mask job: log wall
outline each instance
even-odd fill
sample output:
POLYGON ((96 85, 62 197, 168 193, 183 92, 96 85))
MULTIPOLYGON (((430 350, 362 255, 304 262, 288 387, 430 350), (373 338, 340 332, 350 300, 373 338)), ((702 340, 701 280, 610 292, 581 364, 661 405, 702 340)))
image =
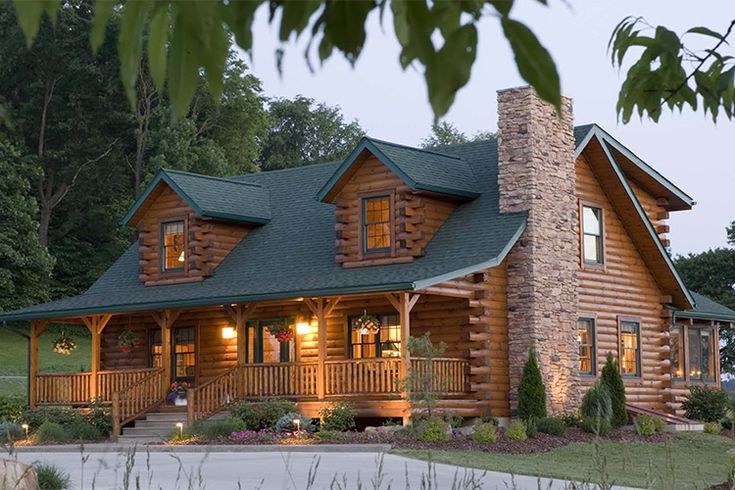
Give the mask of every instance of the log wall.
POLYGON ((653 225, 664 246, 668 247, 670 243, 668 238, 669 226, 667 222, 669 214, 665 207, 668 202, 665 198, 658 199, 644 190, 634 182, 629 181, 634 193, 653 225))
MULTIPOLYGON (((617 358, 619 349, 618 320, 622 317, 631 317, 640 321, 641 345, 641 378, 624 378, 628 402, 654 409, 663 409, 669 400, 671 383, 669 353, 669 319, 663 305, 665 298, 663 294, 613 209, 610 202, 584 157, 580 156, 576 164, 576 191, 579 199, 595 203, 603 208, 604 220, 604 269, 580 266, 578 274, 579 284, 578 312, 580 317, 589 315, 596 319, 597 376, 601 371, 607 352, 612 352, 617 358)), ((589 388, 595 382, 596 376, 582 376, 583 388, 589 388)), ((581 265, 581 249, 577 254, 581 265)), ((656 212, 649 206, 650 212, 656 212)))
POLYGON ((336 262, 348 267, 407 262, 413 261, 415 257, 422 256, 428 243, 457 205, 456 201, 443 199, 413 192, 399 177, 374 157, 370 156, 362 162, 342 188, 335 199, 336 226, 336 262), (371 195, 392 195, 393 236, 391 250, 387 253, 363 254, 361 239, 362 211, 362 198, 371 195))

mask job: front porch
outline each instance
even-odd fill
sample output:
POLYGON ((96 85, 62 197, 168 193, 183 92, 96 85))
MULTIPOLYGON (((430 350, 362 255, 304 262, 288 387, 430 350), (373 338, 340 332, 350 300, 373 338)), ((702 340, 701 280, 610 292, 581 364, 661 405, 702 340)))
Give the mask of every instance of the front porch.
MULTIPOLYGON (((84 323, 92 336, 92 360, 90 372, 64 373, 37 373, 38 337, 50 321, 32 322, 30 394, 31 405, 86 405, 92 400, 111 405, 115 434, 127 423, 165 403, 171 381, 189 381, 192 386, 187 393, 187 409, 189 422, 206 419, 235 401, 279 397, 295 400, 304 416, 317 417, 322 408, 337 400, 349 400, 359 417, 397 417, 407 419, 410 413, 407 395, 398 381, 406 379, 409 368, 432 372, 434 392, 439 393, 438 409, 464 416, 483 416, 495 405, 501 408, 492 412, 499 417, 507 403, 503 396, 493 398, 492 391, 503 393, 508 359, 500 352, 494 363, 489 355, 494 332, 485 306, 479 303, 485 291, 479 286, 464 290, 453 284, 430 291, 297 299, 194 308, 83 316, 78 318, 54 319, 53 323, 84 323), (422 358, 411 358, 406 345, 409 336, 418 337, 430 331, 433 343, 446 342, 446 353, 429 364, 422 358), (119 353, 117 338, 123 331, 133 331, 142 339, 140 348, 128 353, 119 353), (367 312, 380 319, 380 329, 370 333, 355 330, 352 319, 367 312), (270 332, 276 320, 288 323, 294 338, 278 344, 270 332), (495 370, 500 374, 490 383, 490 374, 495 370)), ((474 273, 469 278, 479 283, 483 278, 474 273)))

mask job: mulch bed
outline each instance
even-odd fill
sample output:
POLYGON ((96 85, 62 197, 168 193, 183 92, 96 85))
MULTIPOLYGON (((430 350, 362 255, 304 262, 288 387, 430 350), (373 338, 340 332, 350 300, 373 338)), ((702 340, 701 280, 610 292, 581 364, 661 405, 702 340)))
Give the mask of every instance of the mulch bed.
POLYGON ((716 485, 711 486, 706 490, 732 490, 733 486, 731 483, 727 482, 723 482, 723 483, 716 485))

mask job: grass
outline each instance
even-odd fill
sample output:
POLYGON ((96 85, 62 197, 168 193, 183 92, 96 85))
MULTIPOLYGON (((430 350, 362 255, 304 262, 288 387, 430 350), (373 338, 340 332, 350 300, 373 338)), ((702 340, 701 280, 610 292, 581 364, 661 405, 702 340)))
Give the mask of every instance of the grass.
POLYGON ((547 452, 530 455, 518 455, 463 451, 394 450, 395 454, 422 459, 430 458, 436 462, 510 473, 598 483, 604 480, 620 485, 650 488, 703 488, 724 482, 727 476, 726 451, 735 447, 735 440, 717 435, 698 433, 681 433, 665 443, 625 443, 602 440, 598 453, 594 443, 576 443, 547 452))
POLYGON ((27 382, 25 378, 21 379, 14 379, 2 378, 0 381, 0 396, 8 396, 19 395, 25 397, 27 394, 27 382))

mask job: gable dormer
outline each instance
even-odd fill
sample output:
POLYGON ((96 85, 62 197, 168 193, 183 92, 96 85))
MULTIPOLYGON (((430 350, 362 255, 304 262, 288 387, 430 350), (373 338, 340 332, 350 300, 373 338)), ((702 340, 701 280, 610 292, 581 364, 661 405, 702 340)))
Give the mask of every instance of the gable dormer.
POLYGON ((364 137, 316 196, 321 201, 335 204, 336 228, 336 262, 348 267, 410 262, 425 254, 425 248, 439 228, 460 203, 479 196, 471 167, 462 159, 436 152, 411 148, 364 137))
POLYGON ((135 226, 138 230, 139 264, 139 280, 146 285, 161 285, 200 281, 213 274, 219 264, 249 232, 253 227, 265 224, 270 220, 270 200, 268 190, 260 185, 169 170, 160 170, 121 222, 126 225, 135 226))

